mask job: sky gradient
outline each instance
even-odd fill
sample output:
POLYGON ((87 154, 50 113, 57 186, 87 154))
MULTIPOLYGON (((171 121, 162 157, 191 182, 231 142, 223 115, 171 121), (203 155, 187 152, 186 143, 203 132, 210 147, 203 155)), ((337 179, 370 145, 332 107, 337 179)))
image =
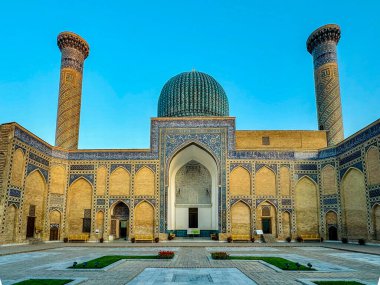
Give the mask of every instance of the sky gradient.
POLYGON ((49 143, 54 144, 59 84, 60 52, 56 44, 56 36, 63 31, 72 31, 82 36, 90 44, 90 54, 85 62, 84 69, 79 144, 80 149, 149 148, 150 118, 157 116, 157 103, 163 84, 176 74, 194 69, 211 75, 223 86, 229 99, 230 115, 236 117, 236 129, 241 130, 317 130, 317 121, 312 58, 306 49, 306 39, 316 28, 329 23, 340 24, 342 35, 338 47, 338 57, 345 138, 358 131, 379 118, 380 94, 380 38, 379 1, 365 1, 365 5, 355 1, 210 1, 204 0, 182 1, 3 1, 0 22, 2 28, 2 43, 0 47, 0 123, 16 122, 49 143))

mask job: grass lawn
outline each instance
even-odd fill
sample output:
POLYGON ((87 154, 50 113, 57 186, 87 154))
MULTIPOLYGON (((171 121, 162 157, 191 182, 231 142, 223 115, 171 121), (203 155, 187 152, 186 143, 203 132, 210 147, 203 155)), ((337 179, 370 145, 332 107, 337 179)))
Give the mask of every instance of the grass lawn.
POLYGON ((76 269, 80 269, 84 268, 89 269, 103 268, 111 264, 123 259, 160 259, 158 255, 137 256, 124 256, 116 255, 114 256, 105 256, 95 259, 88 261, 87 262, 87 266, 84 266, 84 263, 78 264, 75 267, 71 266, 68 268, 76 269))
POLYGON ((292 270, 311 271, 315 271, 315 269, 314 268, 310 268, 303 265, 302 265, 298 268, 297 269, 296 263, 283 258, 275 257, 266 257, 246 256, 229 256, 229 258, 227 259, 234 260, 262 260, 283 270, 292 270), (290 264, 288 268, 287 269, 286 264, 290 264))
POLYGON ((74 280, 64 279, 30 279, 28 280, 27 280, 16 283, 14 284, 21 285, 61 285, 66 284, 74 280))
POLYGON ((320 285, 363 285, 363 283, 355 282, 357 281, 313 281, 313 283, 320 285))

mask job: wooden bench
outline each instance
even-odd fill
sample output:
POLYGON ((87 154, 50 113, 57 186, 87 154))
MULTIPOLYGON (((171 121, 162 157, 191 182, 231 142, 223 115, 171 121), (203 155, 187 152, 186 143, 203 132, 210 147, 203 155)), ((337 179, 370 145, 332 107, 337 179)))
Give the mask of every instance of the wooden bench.
POLYGON ((317 241, 321 242, 321 237, 317 234, 311 234, 307 235, 301 235, 301 237, 303 241, 308 240, 319 240, 317 241))
POLYGON ((89 238, 89 235, 87 234, 73 234, 68 236, 68 242, 73 241, 82 241, 87 242, 89 238))
POLYGON ((153 242, 153 235, 149 234, 150 235, 135 235, 135 239, 136 243, 138 241, 149 241, 153 242))
POLYGON ((251 236, 250 235, 236 234, 232 234, 232 236, 231 236, 233 241, 249 241, 251 240, 251 236))

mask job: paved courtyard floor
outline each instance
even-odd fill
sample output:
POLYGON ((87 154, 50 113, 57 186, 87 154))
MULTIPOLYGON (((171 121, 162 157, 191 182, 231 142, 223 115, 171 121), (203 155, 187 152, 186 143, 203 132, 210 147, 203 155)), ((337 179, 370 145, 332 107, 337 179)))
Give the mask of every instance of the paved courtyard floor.
POLYGON ((352 279, 359 280, 366 284, 372 284, 377 285, 380 277, 380 246, 374 245, 361 246, 352 244, 330 243, 278 243, 268 244, 204 242, 163 242, 158 244, 142 243, 136 244, 115 242, 102 244, 92 243, 50 243, 34 245, 0 246, 0 279, 4 285, 12 284, 18 280, 26 278, 49 278, 76 279, 76 283, 87 284, 106 284, 110 285, 127 284, 180 284, 184 285, 209 284, 307 284, 307 280, 326 279, 352 279), (177 256, 172 260, 123 260, 107 269, 87 270, 79 270, 67 269, 74 261, 78 263, 106 255, 148 255, 155 254, 162 250, 174 250, 177 256), (304 264, 310 262, 316 270, 312 272, 281 271, 261 261, 227 260, 211 260, 210 253, 214 251, 225 251, 233 255, 274 256, 286 258, 304 264))

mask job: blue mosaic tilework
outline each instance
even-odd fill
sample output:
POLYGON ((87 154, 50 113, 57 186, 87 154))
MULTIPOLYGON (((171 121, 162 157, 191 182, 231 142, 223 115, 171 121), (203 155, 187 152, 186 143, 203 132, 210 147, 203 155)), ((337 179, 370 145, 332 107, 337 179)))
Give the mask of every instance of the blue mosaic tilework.
POLYGON ((256 172, 260 170, 262 167, 266 167, 272 170, 276 173, 276 170, 277 168, 275 164, 256 164, 255 167, 256 172))
POLYGON ((48 171, 37 166, 33 164, 31 164, 29 163, 27 167, 27 175, 28 175, 33 171, 37 169, 40 171, 46 180, 47 182, 48 180, 48 171))
POLYGON ((371 198, 380 197, 380 188, 376 189, 374 189, 369 191, 369 197, 371 198))
POLYGON ((49 166, 49 161, 31 152, 29 154, 29 158, 46 166, 49 166))
POLYGON ((110 168, 111 174, 116 168, 121 167, 123 167, 125 169, 129 172, 131 172, 131 165, 129 164, 112 164, 110 168))
POLYGON ((291 213, 292 213, 293 209, 291 208, 282 208, 282 212, 286 212, 284 211, 291 213))
POLYGON ((12 201, 8 201, 7 207, 8 206, 14 205, 16 208, 20 208, 20 202, 12 201))
POLYGON ((248 199, 240 198, 238 199, 231 199, 230 201, 230 205, 232 205, 240 201, 241 201, 251 206, 252 204, 252 199, 248 199))
POLYGON ((300 171, 306 170, 304 171, 313 170, 317 170, 317 165, 315 164, 295 164, 294 169, 297 170, 302 170, 300 171))
POLYGON ((16 197, 21 197, 21 191, 17 189, 10 188, 9 191, 9 196, 16 197))
POLYGON ((142 167, 147 167, 153 171, 155 174, 156 170, 156 165, 152 164, 138 164, 135 166, 135 170, 136 174, 142 167))
POLYGON ((117 202, 121 202, 125 203, 129 208, 130 204, 130 199, 109 199, 109 206, 111 206, 115 203, 117 202))
POLYGON ((94 170, 94 165, 71 165, 70 168, 70 170, 94 170))
POLYGON ((43 143, 31 136, 27 133, 16 126, 14 134, 16 138, 30 146, 48 155, 51 155, 51 149, 48 145, 43 143))
POLYGON ((105 199, 97 199, 97 205, 105 205, 105 199))
POLYGON ((250 172, 252 171, 252 169, 251 164, 247 163, 231 163, 230 166, 230 172, 236 168, 240 166, 244 168, 250 172))
POLYGON ((363 173, 363 167, 362 162, 359 162, 351 166, 346 167, 340 170, 340 178, 342 178, 348 169, 352 167, 355 168, 356 168, 362 171, 363 173))
POLYGON ((323 213, 325 214, 330 211, 334 211, 336 214, 338 211, 338 210, 336 205, 332 206, 323 207, 323 213))
POLYGON ((69 185, 70 185, 76 180, 82 177, 83 178, 84 178, 90 182, 92 185, 94 182, 94 175, 92 174, 70 174, 69 185))
POLYGON ((361 150, 357 151, 339 160, 339 165, 342 165, 347 163, 353 160, 361 157, 361 151, 359 151, 361 150))
POLYGON ((298 180, 299 180, 304 177, 306 176, 307 177, 311 179, 315 182, 317 183, 317 175, 315 174, 295 174, 295 178, 298 180))
POLYGON ((324 205, 336 205, 337 203, 337 198, 327 198, 323 200, 324 205))
POLYGON ((283 204, 281 205, 291 205, 291 199, 282 199, 281 203, 283 204))
POLYGON ((157 159, 157 154, 149 152, 137 152, 139 151, 133 152, 128 151, 122 152, 124 151, 114 152, 109 151, 95 152, 88 152, 84 151, 82 152, 70 152, 68 155, 68 159, 71 160, 150 160, 157 159))
POLYGON ((156 200, 154 199, 135 199, 134 202, 134 206, 135 206, 141 202, 146 201, 153 205, 154 207, 156 204, 156 200))
POLYGON ((265 201, 269 202, 275 206, 277 209, 278 203, 277 199, 257 199, 256 202, 256 207, 261 203, 265 201))
POLYGON ((15 150, 20 149, 24 152, 24 155, 26 151, 25 148, 22 147, 16 144, 15 145, 15 150))

